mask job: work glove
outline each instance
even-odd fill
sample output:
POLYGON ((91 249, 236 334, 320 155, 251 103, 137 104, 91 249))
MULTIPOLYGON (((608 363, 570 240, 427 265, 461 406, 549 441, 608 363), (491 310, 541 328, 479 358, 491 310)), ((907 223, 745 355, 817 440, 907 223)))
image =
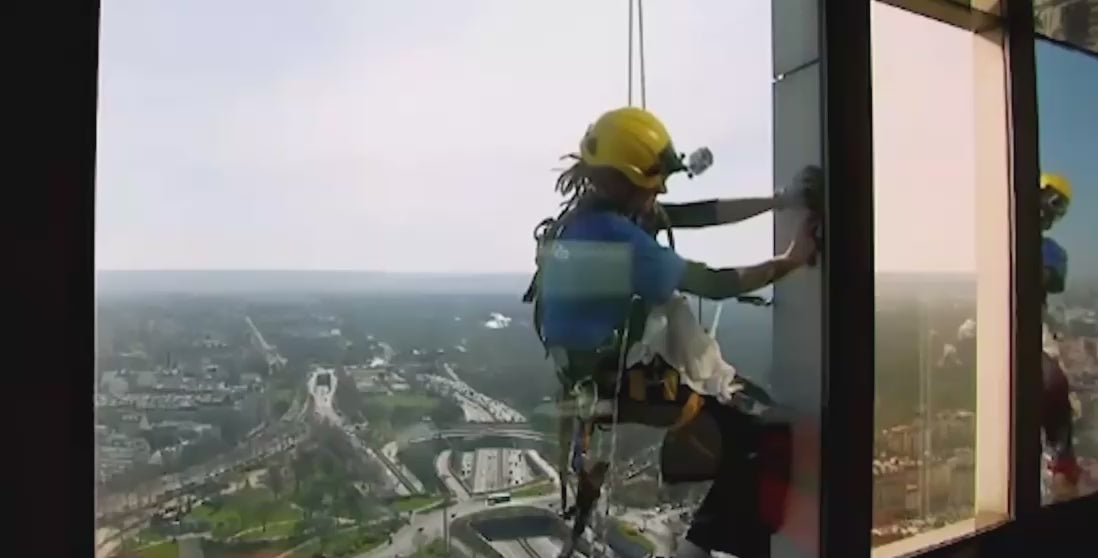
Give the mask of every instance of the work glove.
POLYGON ((824 179, 821 167, 810 165, 803 168, 794 178, 790 186, 780 189, 776 195, 776 204, 779 209, 795 208, 799 207, 809 209, 813 211, 819 211, 822 207, 822 192, 824 179))
POLYGON ((734 368, 726 365, 718 367, 713 374, 704 380, 705 393, 713 395, 721 404, 729 404, 732 400, 734 395, 743 389, 742 383, 738 382, 736 378, 736 372, 734 368))

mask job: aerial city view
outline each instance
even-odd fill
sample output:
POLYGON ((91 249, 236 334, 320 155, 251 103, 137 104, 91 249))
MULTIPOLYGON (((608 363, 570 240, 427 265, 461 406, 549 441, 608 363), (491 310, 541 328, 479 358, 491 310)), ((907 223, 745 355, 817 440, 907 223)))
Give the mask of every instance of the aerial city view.
MULTIPOLYGON (((273 556, 419 556, 446 555, 557 556, 565 528, 560 519, 554 414, 545 405, 556 381, 529 326, 529 308, 509 294, 409 294, 302 291, 241 293, 100 292, 97 408, 98 550, 100 556, 185 556, 189 547, 201 548, 204 556, 268 555, 273 556), (481 538, 495 518, 510 515, 529 518, 530 535, 496 540, 481 538)), ((616 492, 620 514, 611 519, 614 543, 643 555, 666 548, 683 528, 695 492, 658 490, 649 447, 640 445, 629 455, 634 475, 616 492)))
MULTIPOLYGON (((555 424, 547 401, 555 381, 530 326, 528 309, 502 285, 444 295, 426 288, 423 293, 275 287, 250 294, 204 286, 190 294, 142 288, 123 293, 104 281, 100 298, 96 412, 99 556, 185 556, 190 546, 216 556, 556 556, 568 529, 560 519, 555 424)), ((908 282, 882 277, 878 293, 880 342, 894 350, 878 350, 878 457, 874 463, 874 541, 885 542, 971 515, 974 495, 974 374, 964 363, 974 331, 971 289, 951 279, 915 288, 908 282)), ((669 555, 705 488, 661 485, 655 468, 657 435, 633 430, 625 438, 618 465, 629 470, 613 491, 612 516, 600 517, 588 530, 590 544, 606 540, 618 555, 669 555)), ((1098 478, 1098 354, 1097 298, 1095 290, 1066 296, 1058 308, 1072 333, 1064 342, 1064 356, 1073 386, 1079 460, 1098 478)), ((757 325, 759 309, 731 307, 719 317, 730 338, 757 325)), ((742 344, 722 338, 731 355, 746 352, 742 344)), ((746 361, 767 363, 769 354, 755 354, 746 361)))
MULTIPOLYGON (((823 78, 819 55, 781 70, 773 3, 702 0, 645 3, 602 2, 319 2, 192 0, 188 2, 103 2, 100 26, 95 155, 95 558, 676 558, 788 556, 787 545, 819 554, 821 474, 821 405, 833 395, 827 332, 812 331, 845 300, 818 300, 818 289, 855 271, 830 264, 825 209, 837 184, 824 154, 844 122, 816 139, 799 128, 788 146, 783 122, 827 122, 819 112, 796 118, 823 78), (655 37, 646 59, 644 27, 655 37)), ((972 34, 885 2, 873 2, 873 196, 875 295, 874 384, 874 455, 851 465, 873 470, 871 543, 877 547, 973 518, 989 484, 978 482, 988 406, 977 408, 977 386, 1016 371, 986 362, 996 344, 988 311, 1007 279, 986 288, 984 200, 985 181, 969 111, 972 45, 972 34)), ((1087 217, 1094 215, 1092 133, 1090 87, 1064 86, 1085 73, 1039 44, 1044 313, 1042 369, 1042 392, 1014 394, 1042 408, 1042 497, 1047 504, 1098 490, 1098 267, 1087 217), (1056 90, 1084 92, 1072 103, 1056 90)), ((1094 46, 1094 16, 1083 29, 1065 2, 1038 2, 1038 24, 1049 35, 1094 46)))

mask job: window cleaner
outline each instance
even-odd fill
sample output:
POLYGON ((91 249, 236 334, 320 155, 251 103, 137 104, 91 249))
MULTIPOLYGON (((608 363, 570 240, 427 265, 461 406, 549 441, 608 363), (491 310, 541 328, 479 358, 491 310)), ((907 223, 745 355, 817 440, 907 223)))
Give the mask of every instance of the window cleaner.
POLYGON ((655 202, 671 175, 691 172, 689 158, 678 154, 662 121, 644 109, 629 107, 604 112, 584 135, 574 164, 560 175, 556 189, 571 198, 563 215, 539 227, 538 271, 526 298, 535 304, 535 326, 560 377, 560 429, 562 478, 569 468, 577 474, 576 503, 567 507, 567 483, 562 479, 562 507, 573 522, 573 538, 562 555, 570 554, 591 520, 605 480, 613 487, 616 424, 634 423, 667 429, 660 466, 665 483, 714 481, 685 538, 697 547, 745 556, 765 555, 771 534, 781 525, 789 465, 790 423, 780 418, 780 410, 762 389, 741 378, 701 337, 709 338, 700 326, 694 331, 684 325, 685 292, 715 301, 738 297, 767 286, 808 263, 816 255, 816 217, 812 211, 788 249, 773 259, 749 267, 717 269, 685 259, 655 240, 657 232, 680 225, 703 226, 734 222, 769 209, 807 204, 818 197, 822 174, 818 168, 806 167, 789 193, 765 200, 720 200, 667 207, 655 202), (641 343, 652 316, 663 317, 666 342, 641 343), (593 447, 592 438, 598 429, 608 430, 609 450, 593 447), (764 487, 777 487, 778 493, 765 493, 764 487))
MULTIPOLYGON (((713 481, 680 548, 703 556, 716 549, 745 558, 768 555, 770 535, 782 525, 790 472, 791 426, 762 389, 738 378, 718 354, 708 360, 724 371, 709 376, 711 389, 703 389, 666 360, 683 367, 697 355, 673 356, 674 349, 649 342, 647 354, 627 360, 630 351, 642 339, 654 307, 681 317, 681 293, 692 294, 702 298, 768 306, 771 301, 749 294, 815 261, 822 176, 819 168, 808 167, 798 175, 795 186, 769 198, 706 201, 686 204, 657 204, 669 176, 682 173, 693 179, 713 164, 713 153, 704 147, 686 156, 677 152, 663 123, 646 109, 643 2, 629 0, 628 106, 605 113, 584 133, 578 153, 565 156, 572 164, 559 175, 555 189, 565 197, 560 214, 542 221, 535 229, 537 271, 522 300, 534 306, 534 327, 556 367, 561 389, 557 397, 561 511, 573 523, 572 535, 560 555, 570 557, 587 534, 605 480, 613 489, 617 425, 630 422, 666 428, 660 459, 660 478, 667 483, 713 481), (771 210, 806 205, 811 211, 788 250, 772 260, 744 268, 716 269, 680 258, 674 251, 673 228, 697 228, 741 221, 771 210), (634 5, 639 39, 640 107, 633 107, 634 5), (609 430, 609 450, 601 443, 597 455, 590 440, 597 429, 609 430), (576 504, 568 507, 568 470, 577 475, 576 504), (667 249, 654 240, 660 231, 667 232, 667 249), (730 405, 734 398, 760 405, 730 405)), ((602 540, 587 549, 606 548, 606 521, 602 521, 602 540)))

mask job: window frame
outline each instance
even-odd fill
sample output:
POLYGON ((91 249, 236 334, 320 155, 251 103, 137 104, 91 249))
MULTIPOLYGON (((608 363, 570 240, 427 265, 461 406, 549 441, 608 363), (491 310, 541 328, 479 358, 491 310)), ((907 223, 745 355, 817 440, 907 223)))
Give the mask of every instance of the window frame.
POLYGON ((991 556, 1005 555, 1024 547, 1025 543, 1039 537, 1045 543, 1082 548, 1087 542, 1086 517, 1092 517, 1098 507, 1098 493, 1043 507, 1040 496, 1040 463, 1042 451, 1040 428, 1040 398, 1031 395, 1042 391, 1041 375, 1025 372, 1039 369, 1041 326, 1040 303, 1040 231, 1038 209, 1039 166, 1035 52, 1036 34, 1032 0, 1004 0, 996 7, 1002 10, 1002 17, 945 0, 869 0, 883 2, 977 34, 1001 31, 1005 73, 1009 160, 1010 198, 1010 389, 1008 503, 1009 516, 1006 521, 983 525, 977 516, 974 532, 956 538, 936 541, 931 536, 925 548, 911 548, 905 555, 930 557, 991 556))
POLYGON ((823 252, 822 333, 823 383, 821 407, 821 471, 820 516, 820 556, 870 556, 873 498, 873 429, 874 415, 875 372, 874 319, 875 300, 872 103, 870 23, 871 1, 820 0, 819 15, 823 156, 825 178, 823 252), (866 463, 863 468, 850 463, 866 463))
MULTIPOLYGON (((975 31, 985 19, 966 10, 941 10, 942 0, 818 0, 822 59, 822 108, 828 217, 824 241, 824 379, 821 458, 827 483, 821 495, 821 556, 869 556, 872 501, 872 426, 874 389, 873 336, 873 262, 872 129, 869 44, 869 2, 882 1, 975 31), (829 302, 842 301, 841 313, 829 302)), ((42 303, 28 314, 60 331, 57 336, 36 341, 32 354, 55 354, 52 365, 75 384, 60 390, 56 381, 23 377, 34 382, 27 392, 57 401, 47 404, 34 397, 15 402, 29 412, 48 406, 69 411, 42 422, 19 437, 39 457, 37 477, 50 482, 24 482, 35 491, 19 494, 21 507, 32 517, 54 517, 69 525, 67 531, 90 533, 95 521, 85 511, 94 501, 94 492, 83 481, 93 445, 86 419, 92 414, 86 396, 95 391, 85 367, 93 362, 94 321, 81 319, 92 312, 94 296, 94 171, 99 4, 97 0, 71 19, 51 14, 50 25, 39 30, 58 44, 46 56, 46 66, 63 69, 40 76, 53 81, 55 95, 39 97, 40 114, 56 115, 37 125, 50 129, 54 141, 43 151, 44 165, 31 164, 38 176, 47 168, 49 185, 27 219, 25 230, 65 227, 82 234, 58 235, 55 230, 35 236, 48 247, 33 265, 46 280, 31 282, 29 297, 42 303), (56 501, 83 502, 57 517, 56 501), (71 469, 68 482, 57 482, 63 469, 71 469), (84 54, 71 61, 74 50, 84 54)), ((1044 507, 1040 504, 1038 464, 1041 452, 1037 398, 1023 396, 1041 388, 1039 377, 1019 373, 1039 364, 1039 233, 1035 185, 1038 178, 1034 19, 1031 0, 1003 0, 1010 112, 1013 252, 1012 293, 1015 318, 1012 330, 1011 521, 919 554, 932 557, 988 555, 1015 549, 1026 536, 1063 537, 1060 542, 1081 548, 1091 531, 1078 528, 1098 504, 1098 494, 1044 507)), ((39 554, 82 554, 92 544, 80 537, 34 536, 39 554)), ((32 522, 32 532, 57 533, 57 522, 32 522)))

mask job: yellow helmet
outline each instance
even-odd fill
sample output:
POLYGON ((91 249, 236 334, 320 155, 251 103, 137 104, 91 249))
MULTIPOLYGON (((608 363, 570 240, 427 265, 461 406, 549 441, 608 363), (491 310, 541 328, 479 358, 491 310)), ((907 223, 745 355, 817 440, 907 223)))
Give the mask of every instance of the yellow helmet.
POLYGON ((1052 173, 1042 173, 1040 179, 1040 186, 1042 190, 1049 189, 1062 196, 1069 202, 1072 197, 1072 189, 1070 181, 1065 177, 1061 175, 1052 173))
POLYGON ((626 107, 605 112, 587 131, 581 143, 580 150, 581 160, 591 167, 608 167, 618 170, 633 184, 642 189, 666 192, 665 180, 671 173, 688 170, 672 143, 667 129, 659 119, 646 110, 634 107, 626 107))
POLYGON ((1057 222, 1065 216, 1071 203, 1072 193, 1070 182, 1062 175, 1050 173, 1042 173, 1040 177, 1040 210, 1041 226, 1043 230, 1048 230, 1057 222))

